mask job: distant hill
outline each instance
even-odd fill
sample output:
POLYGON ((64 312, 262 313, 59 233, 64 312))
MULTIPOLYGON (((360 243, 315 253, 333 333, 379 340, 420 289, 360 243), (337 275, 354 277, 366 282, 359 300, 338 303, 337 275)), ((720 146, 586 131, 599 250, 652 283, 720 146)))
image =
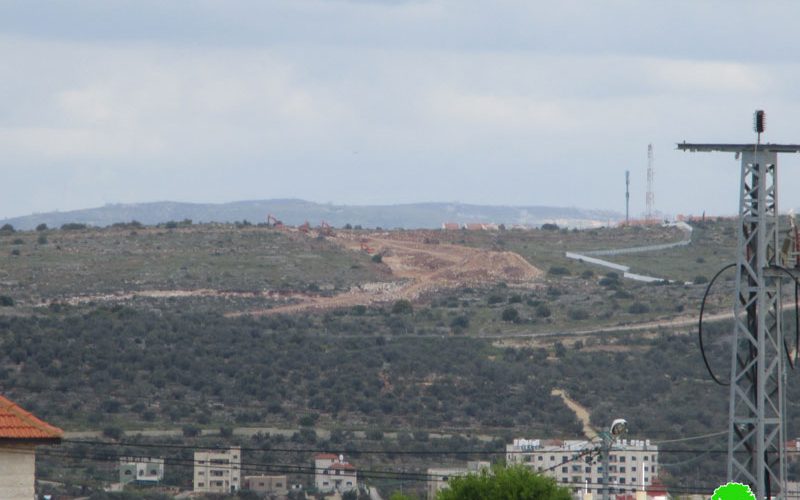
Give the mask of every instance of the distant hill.
POLYGON ((173 220, 190 219, 195 222, 230 222, 247 220, 253 223, 265 222, 268 213, 290 225, 298 225, 307 221, 316 226, 323 220, 335 227, 351 224, 371 228, 439 228, 445 222, 467 223, 474 222, 529 226, 539 226, 545 223, 554 223, 563 226, 584 228, 612 224, 620 220, 623 216, 617 212, 566 207, 523 206, 490 206, 453 203, 427 203, 362 206, 322 204, 295 199, 278 199, 274 200, 244 201, 218 204, 159 202, 131 204, 111 204, 100 207, 73 211, 42 213, 0 220, 0 225, 8 223, 19 229, 32 229, 43 222, 50 227, 58 227, 66 223, 82 223, 94 226, 107 226, 115 223, 136 220, 148 226, 173 220))

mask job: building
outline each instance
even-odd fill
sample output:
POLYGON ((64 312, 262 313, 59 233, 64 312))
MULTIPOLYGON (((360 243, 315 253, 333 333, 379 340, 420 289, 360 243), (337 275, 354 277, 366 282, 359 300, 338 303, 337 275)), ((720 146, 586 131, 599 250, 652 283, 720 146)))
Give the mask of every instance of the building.
MULTIPOLYGON (((512 444, 506 444, 506 458, 508 464, 523 464, 537 471, 555 478, 557 482, 569 487, 577 494, 586 486, 597 491, 597 485, 603 484, 603 465, 598 450, 599 444, 594 442, 574 440, 563 441, 559 440, 515 439, 512 444)), ((609 476, 610 492, 620 494, 631 493, 648 488, 657 477, 659 471, 658 458, 658 448, 647 440, 620 440, 613 445, 609 455, 609 476)))
POLYGON ((331 492, 336 491, 341 493, 357 489, 357 470, 353 465, 345 461, 343 455, 327 454, 318 454, 314 457, 315 485, 318 492, 331 492))
POLYGON ((120 483, 125 484, 133 482, 141 484, 157 484, 164 480, 164 458, 135 457, 121 457, 119 468, 120 483))
POLYGON ((259 475, 255 476, 244 476, 243 488, 257 493, 261 495, 267 495, 284 496, 288 495, 289 489, 288 479, 286 475, 259 475))
POLYGON ((490 470, 490 463, 485 461, 471 461, 464 467, 429 468, 427 471, 428 486, 427 499, 435 499, 437 492, 447 487, 450 478, 454 477, 463 476, 469 474, 476 474, 483 470, 490 470))
POLYGON ((60 443, 64 434, 62 430, 39 419, 16 404, 0 395, 0 497, 4 500, 30 500, 35 498, 35 449, 37 445, 56 444, 60 443))
POLYGON ((194 456, 194 467, 193 488, 194 492, 227 493, 235 492, 241 489, 241 447, 233 447, 226 450, 217 450, 195 451, 194 456))

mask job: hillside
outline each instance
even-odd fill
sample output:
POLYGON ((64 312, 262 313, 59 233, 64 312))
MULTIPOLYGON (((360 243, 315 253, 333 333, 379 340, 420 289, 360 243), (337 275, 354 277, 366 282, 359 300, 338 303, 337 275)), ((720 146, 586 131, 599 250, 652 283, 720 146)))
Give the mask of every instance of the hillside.
POLYGON ((564 207, 524 206, 489 206, 454 203, 424 203, 397 205, 360 206, 324 204, 292 199, 245 201, 217 204, 162 202, 131 204, 111 204, 101 207, 74 211, 42 213, 19 217, 0 219, 0 226, 8 223, 19 229, 30 230, 43 223, 53 228, 68 223, 80 223, 101 227, 135 220, 147 225, 187 219, 197 222, 212 222, 229 223, 246 220, 255 223, 264 222, 268 214, 272 214, 291 226, 309 221, 315 225, 323 221, 338 227, 348 224, 372 228, 440 228, 443 222, 470 223, 490 223, 536 227, 546 223, 556 223, 562 226, 577 227, 593 227, 618 222, 623 215, 612 211, 564 207))
MULTIPOLYGON (((511 437, 578 437, 582 425, 553 389, 561 389, 588 410, 593 425, 602 426, 620 414, 630 421, 634 438, 669 439, 714 432, 724 427, 727 392, 710 382, 697 352, 694 330, 703 285, 636 283, 601 268, 565 258, 564 253, 679 241, 686 235, 671 227, 604 228, 587 230, 409 231, 334 230, 333 234, 235 224, 179 224, 168 227, 117 226, 0 233, 0 385, 4 393, 77 436, 131 436, 143 428, 187 439, 202 429, 220 443, 248 443, 249 435, 262 431, 260 438, 290 448, 358 449, 363 446, 428 450, 454 443, 428 437, 444 433, 464 446, 482 446, 502 457, 502 443, 511 437)), ((662 252, 657 260, 641 254, 616 258, 656 276, 671 278, 671 273, 712 275, 734 241, 727 220, 698 225, 691 245, 662 252)), ((709 323, 709 350, 713 367, 724 375, 727 364, 726 322, 709 323)), ((676 481, 704 482, 716 474, 712 459, 670 469, 676 481)), ((92 488, 112 469, 56 468, 52 471, 92 488)), ((731 284, 723 281, 711 298, 710 311, 723 320, 731 284)), ((359 457, 361 465, 396 467, 397 456, 359 457)), ((404 465, 422 471, 431 461, 423 454, 404 465)), ((676 451, 661 461, 682 463, 687 453, 676 451)), ((797 432, 800 415, 792 410, 789 434, 797 432)), ((306 461, 309 453, 292 452, 286 460, 306 461)), ((173 484, 185 484, 187 476, 181 471, 173 484)), ((794 383, 788 397, 800 397, 794 383)))

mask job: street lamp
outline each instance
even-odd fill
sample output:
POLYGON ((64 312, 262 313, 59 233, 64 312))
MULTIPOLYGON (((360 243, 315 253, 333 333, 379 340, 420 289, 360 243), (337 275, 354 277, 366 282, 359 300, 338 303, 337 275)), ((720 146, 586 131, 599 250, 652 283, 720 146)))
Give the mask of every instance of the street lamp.
POLYGON ((601 439, 600 448, 603 466, 603 493, 602 500, 609 500, 609 456, 612 445, 615 442, 628 432, 628 424, 626 420, 618 418, 614 420, 608 430, 603 430, 598 433, 601 439))

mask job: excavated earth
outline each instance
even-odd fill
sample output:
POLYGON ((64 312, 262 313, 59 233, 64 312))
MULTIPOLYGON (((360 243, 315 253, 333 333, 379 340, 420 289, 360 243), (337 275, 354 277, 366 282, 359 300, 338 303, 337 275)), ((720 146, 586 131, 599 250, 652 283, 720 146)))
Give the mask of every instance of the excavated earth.
POLYGON ((347 292, 330 297, 311 296, 300 298, 299 302, 271 308, 228 314, 232 316, 246 314, 259 315, 297 312, 393 302, 402 299, 413 301, 442 290, 478 286, 502 282, 518 285, 533 284, 542 278, 543 272, 514 252, 489 250, 450 244, 441 244, 424 236, 426 232, 404 231, 396 233, 374 233, 367 237, 355 232, 341 232, 333 237, 334 241, 353 251, 364 251, 364 245, 373 253, 380 254, 384 263, 388 266, 396 280, 388 283, 369 283, 354 287, 347 292))

